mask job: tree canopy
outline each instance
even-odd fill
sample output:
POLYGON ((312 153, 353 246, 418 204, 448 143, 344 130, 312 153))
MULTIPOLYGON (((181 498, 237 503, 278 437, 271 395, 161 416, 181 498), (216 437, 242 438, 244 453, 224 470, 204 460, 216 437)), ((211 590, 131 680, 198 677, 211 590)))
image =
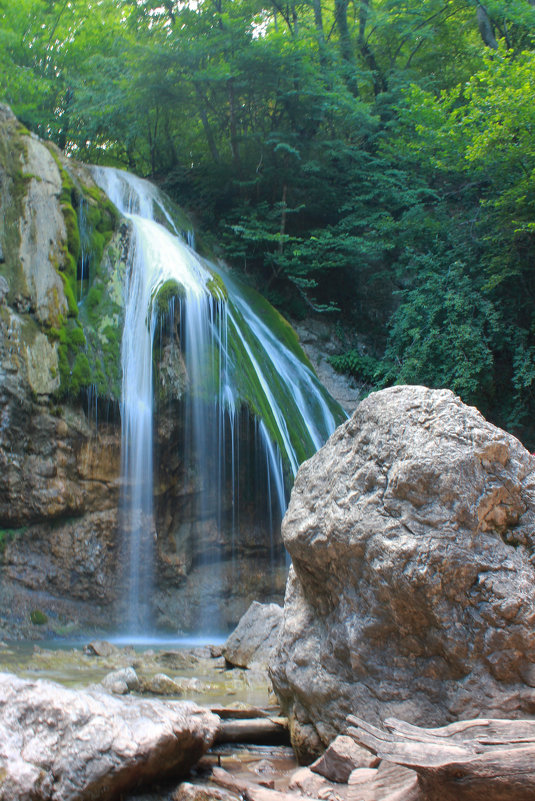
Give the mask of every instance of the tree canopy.
POLYGON ((535 448, 535 215, 535 0, 270 0, 0 0, 0 94, 27 126, 82 160, 124 166, 157 181, 180 203, 194 211, 203 229, 211 231, 222 254, 283 311, 297 317, 311 313, 328 314, 345 338, 347 349, 334 363, 374 387, 403 382, 449 387, 535 448))

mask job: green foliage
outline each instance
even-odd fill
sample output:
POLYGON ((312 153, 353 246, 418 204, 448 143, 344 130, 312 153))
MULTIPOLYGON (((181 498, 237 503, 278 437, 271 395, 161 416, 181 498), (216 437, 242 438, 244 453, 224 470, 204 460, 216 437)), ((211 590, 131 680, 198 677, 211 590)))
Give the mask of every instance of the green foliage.
MULTIPOLYGON (((219 251, 279 308, 298 317, 313 312, 340 316, 357 340, 333 364, 376 386, 403 380, 449 386, 535 446, 534 367, 535 228, 534 9, 529 0, 491 0, 483 5, 462 0, 387 0, 285 4, 247 0, 201 0, 196 4, 142 0, 105 0, 65 4, 62 0, 0 0, 0 93, 30 129, 52 139, 67 152, 97 163, 116 164, 162 179, 177 203, 187 202, 204 228, 218 232, 219 251)), ((118 353, 117 311, 98 270, 115 221, 101 198, 85 195, 91 242, 83 241, 79 197, 64 177, 63 204, 68 236, 64 278, 71 316, 76 314, 76 270, 80 248, 94 252, 87 291, 80 308, 92 378, 103 387, 118 353)), ((61 374, 73 368, 75 350, 59 333, 61 374)), ((114 372, 113 393, 121 381, 114 372)))
POLYGON ((433 387, 448 387, 462 396, 465 401, 487 406, 485 395, 492 392, 494 365, 492 342, 499 333, 499 318, 492 304, 481 291, 481 281, 474 281, 466 272, 465 266, 458 262, 447 264, 421 258, 418 265, 421 274, 411 289, 402 292, 402 302, 392 318, 389 341, 382 366, 384 373, 383 384, 392 383, 408 384, 421 383, 433 387))
POLYGON ((329 360, 337 372, 349 374, 362 381, 369 384, 377 384, 378 380, 382 377, 379 360, 376 358, 367 354, 362 354, 357 350, 353 349, 340 355, 331 357, 329 360))

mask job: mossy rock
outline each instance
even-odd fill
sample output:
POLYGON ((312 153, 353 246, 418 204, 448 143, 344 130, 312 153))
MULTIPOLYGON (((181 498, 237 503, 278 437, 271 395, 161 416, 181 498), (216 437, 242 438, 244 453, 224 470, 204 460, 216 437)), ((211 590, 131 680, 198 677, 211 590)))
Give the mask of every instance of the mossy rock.
POLYGON ((9 285, 9 303, 14 298, 27 295, 28 291, 19 255, 21 241, 20 234, 20 220, 23 214, 23 203, 28 191, 29 181, 23 172, 23 164, 28 152, 24 139, 27 131, 16 119, 10 118, 0 122, 0 190, 3 201, 8 197, 9 203, 2 202, 3 214, 0 218, 0 238, 4 258, 0 264, 0 274, 5 276, 9 285))
POLYGON ((227 288, 222 278, 218 273, 211 271, 213 276, 206 282, 206 287, 214 299, 227 301, 229 296, 227 288))
POLYGON ((168 314, 171 301, 175 298, 180 299, 185 298, 186 294, 184 286, 174 279, 167 279, 156 291, 152 299, 152 305, 159 317, 168 314))
POLYGON ((30 617, 30 621, 33 625, 42 626, 48 624, 48 617, 43 611, 36 609, 31 611, 29 617, 30 617))
POLYGON ((117 301, 117 292, 108 286, 121 258, 119 253, 107 253, 112 245, 112 239, 118 230, 121 218, 118 211, 100 188, 93 184, 82 182, 79 168, 77 177, 73 177, 54 147, 50 146, 50 151, 56 162, 62 178, 61 206, 67 233, 66 249, 64 265, 58 270, 62 276, 70 317, 79 319, 74 321, 63 320, 61 326, 47 331, 49 337, 59 341, 59 364, 61 383, 57 398, 78 397, 81 391, 90 386, 95 386, 99 395, 116 399, 120 397, 121 368, 120 361, 120 348, 123 308, 117 301), (86 262, 86 273, 83 286, 79 278, 82 257, 86 262), (87 283, 89 287, 85 299, 82 294, 87 283))

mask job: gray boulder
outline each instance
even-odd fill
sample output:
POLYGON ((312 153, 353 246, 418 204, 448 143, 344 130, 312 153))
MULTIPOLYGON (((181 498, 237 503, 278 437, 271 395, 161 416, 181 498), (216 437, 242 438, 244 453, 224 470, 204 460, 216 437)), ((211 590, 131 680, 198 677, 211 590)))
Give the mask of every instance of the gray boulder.
POLYGON ((115 799, 140 784, 167 776, 184 776, 213 742, 219 722, 218 717, 192 703, 134 699, 130 697, 121 699, 100 692, 71 690, 48 681, 28 681, 3 672, 0 676, 0 801, 82 801, 115 799))
POLYGON ((535 570, 535 460, 517 439, 487 422, 476 409, 464 405, 451 391, 399 386, 370 395, 315 456, 300 467, 283 525, 283 539, 294 563, 287 584, 283 624, 271 671, 274 687, 291 722, 292 741, 302 760, 308 760, 344 730, 346 715, 351 712, 376 723, 390 715, 425 726, 480 716, 523 717, 535 714, 535 570))
POLYGON ((282 619, 283 609, 275 603, 263 604, 254 601, 240 620, 236 628, 229 636, 223 648, 223 655, 228 663, 238 667, 246 668, 253 664, 262 665, 268 665, 275 648, 282 619))
POLYGON ((119 695, 124 695, 131 691, 136 691, 140 689, 140 684, 139 679, 133 667, 129 667, 121 668, 107 674, 101 683, 103 688, 107 691, 119 695))

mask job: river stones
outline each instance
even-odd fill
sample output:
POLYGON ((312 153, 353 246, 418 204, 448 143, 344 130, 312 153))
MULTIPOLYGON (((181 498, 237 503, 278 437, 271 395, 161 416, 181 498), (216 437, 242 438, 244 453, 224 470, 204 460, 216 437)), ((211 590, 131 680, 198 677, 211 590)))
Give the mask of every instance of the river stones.
POLYGON ((310 765, 310 770, 324 777, 333 782, 347 783, 352 772, 358 768, 375 768, 380 760, 368 750, 356 743, 351 737, 344 735, 338 735, 318 760, 310 765))
POLYGON ((465 405, 449 391, 399 386, 370 395, 318 453, 300 467, 283 525, 283 537, 293 563, 287 585, 283 624, 271 671, 274 687, 291 721, 292 741, 302 760, 308 760, 344 729, 346 715, 351 712, 374 723, 392 715, 420 725, 439 725, 455 719, 483 716, 519 718, 535 714, 535 638, 535 575, 532 561, 535 550, 535 460, 517 439, 487 422, 476 409, 465 405))
POLYGON ((28 681, 3 672, 0 676, 0 801, 86 801, 97 798, 101 801, 118 798, 123 793, 149 781, 170 776, 184 776, 213 742, 219 723, 218 717, 192 703, 120 698, 93 691, 75 691, 47 681, 28 681))

